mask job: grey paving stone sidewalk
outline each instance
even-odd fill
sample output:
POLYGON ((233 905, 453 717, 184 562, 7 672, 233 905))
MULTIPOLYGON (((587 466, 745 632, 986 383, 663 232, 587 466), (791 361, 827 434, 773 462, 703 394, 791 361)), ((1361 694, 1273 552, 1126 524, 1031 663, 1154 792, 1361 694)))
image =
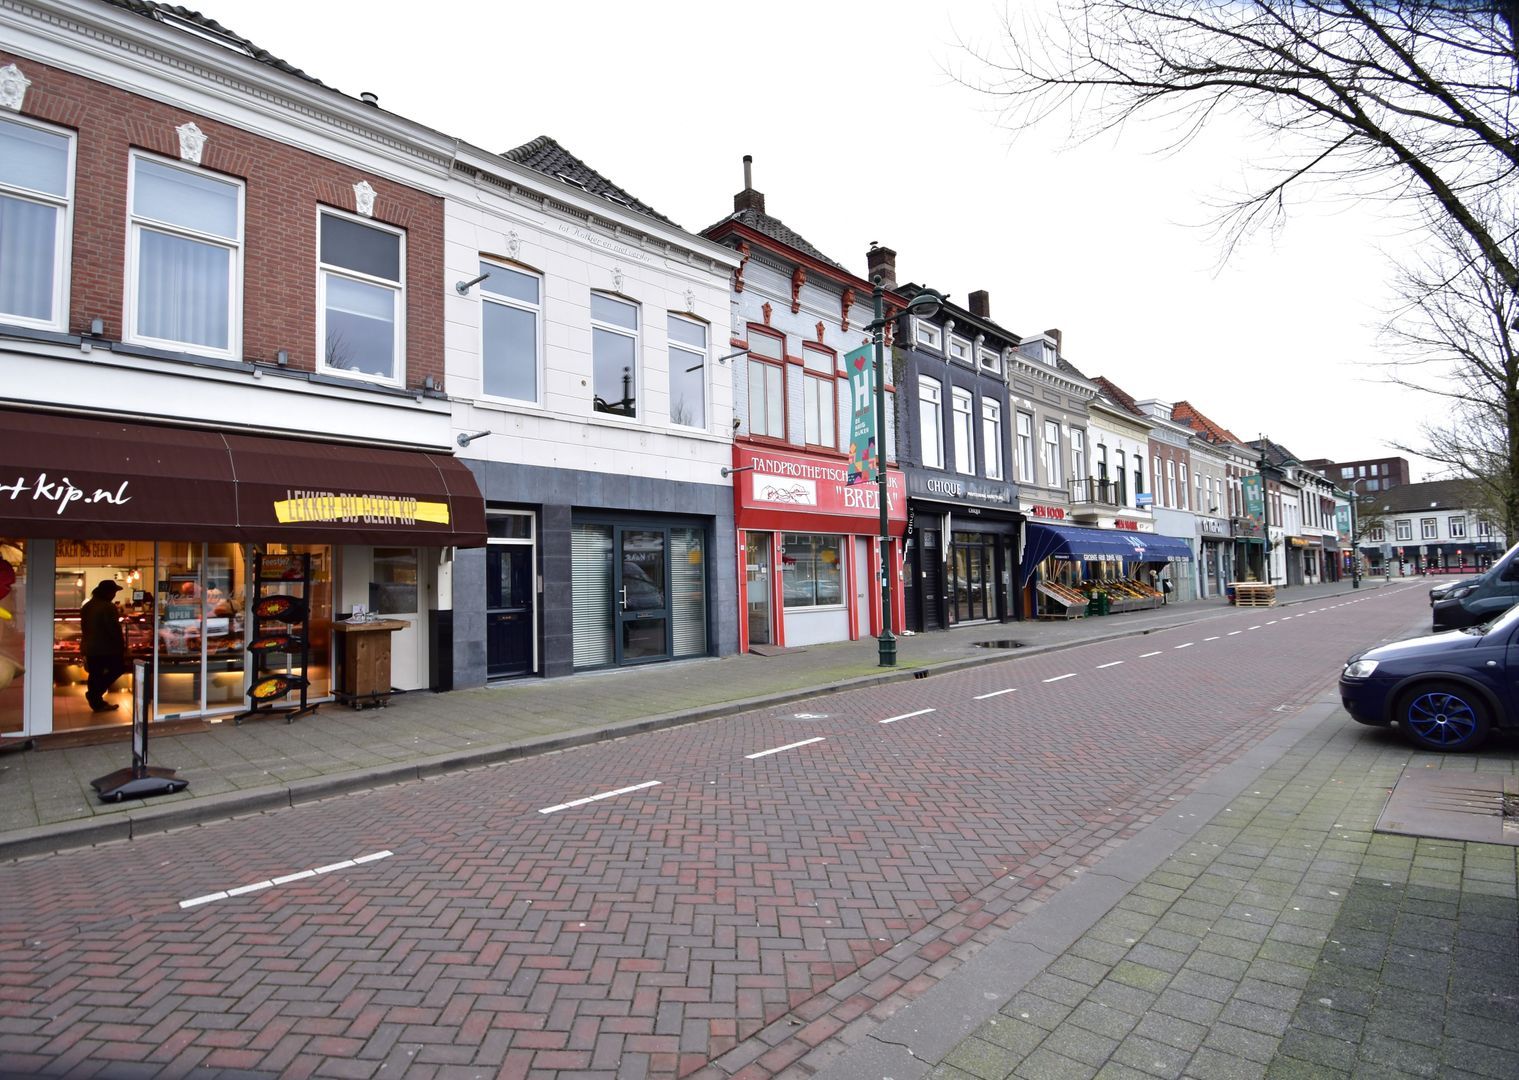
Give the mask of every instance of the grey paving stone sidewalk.
POLYGON ((928 1073, 939 1080, 1101 1080, 1350 1077, 1513 1078, 1519 1074, 1519 848, 1375 834, 1372 830, 1389 791, 1405 767, 1514 773, 1519 757, 1510 741, 1477 756, 1441 757, 1411 751, 1389 733, 1364 730, 1337 711, 1258 778, 928 1073))

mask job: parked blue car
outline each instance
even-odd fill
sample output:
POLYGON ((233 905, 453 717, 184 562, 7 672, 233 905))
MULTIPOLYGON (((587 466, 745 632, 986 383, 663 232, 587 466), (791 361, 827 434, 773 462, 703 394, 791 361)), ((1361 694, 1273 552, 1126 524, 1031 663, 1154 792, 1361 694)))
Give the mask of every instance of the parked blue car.
POLYGON ((1353 719, 1362 724, 1385 726, 1396 723, 1404 736, 1422 748, 1439 751, 1465 751, 1480 748, 1492 730, 1519 727, 1519 652, 1510 660, 1510 649, 1519 650, 1519 607, 1510 608, 1484 624, 1384 645, 1353 655, 1345 665, 1339 681, 1342 703, 1353 719))

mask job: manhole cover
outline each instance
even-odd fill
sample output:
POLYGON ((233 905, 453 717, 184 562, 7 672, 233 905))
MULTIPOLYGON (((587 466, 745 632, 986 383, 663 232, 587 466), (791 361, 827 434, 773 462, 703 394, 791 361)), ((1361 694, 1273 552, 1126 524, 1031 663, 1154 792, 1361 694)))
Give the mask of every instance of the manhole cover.
POLYGON ((1464 773, 1456 770, 1416 769, 1405 771, 1395 786, 1378 821, 1376 832, 1519 846, 1519 788, 1514 777, 1504 774, 1464 773))
POLYGON ((975 642, 975 647, 991 649, 1016 649, 1024 647, 1024 642, 1007 639, 1001 640, 975 642))

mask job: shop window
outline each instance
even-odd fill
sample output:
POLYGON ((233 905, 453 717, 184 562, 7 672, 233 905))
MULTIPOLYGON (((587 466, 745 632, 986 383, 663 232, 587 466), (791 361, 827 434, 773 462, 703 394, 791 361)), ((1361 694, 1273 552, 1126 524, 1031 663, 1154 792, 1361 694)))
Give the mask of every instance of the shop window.
POLYGON ((130 257, 126 336, 129 341, 230 357, 238 351, 240 326, 243 197, 241 185, 194 169, 139 155, 132 156, 130 215, 130 257))
POLYGON ((707 328, 705 324, 671 314, 668 319, 669 371, 669 415, 672 424, 700 429, 706 429, 706 392, 705 365, 707 361, 707 328))
POLYGON ((480 283, 482 336, 482 393, 491 397, 535 403, 539 400, 541 301, 541 279, 536 275, 496 264, 480 262, 479 273, 490 275, 480 283))
POLYGON ((982 450, 986 476, 990 479, 999 480, 1003 479, 1003 465, 1000 403, 994 400, 984 398, 982 405, 982 425, 983 445, 982 450))
POLYGON ((955 471, 962 474, 974 476, 976 469, 973 446, 974 400, 970 391, 960 388, 952 388, 952 427, 955 471))
POLYGON ((748 412, 749 430, 751 434, 778 439, 785 439, 784 348, 783 339, 751 329, 749 338, 750 346, 747 364, 748 412))
POLYGON ((804 410, 805 442, 809 445, 838 448, 835 432, 837 411, 836 396, 836 362, 833 353, 803 345, 804 373, 804 410))
POLYGON ((784 534, 782 551, 782 577, 784 604, 786 608, 805 608, 843 605, 844 600, 842 586, 843 542, 841 537, 800 534, 784 534))
POLYGON ((24 731, 25 669, 27 616, 26 602, 27 564, 26 559, 27 541, 18 538, 0 537, 0 609, 9 618, 0 618, 0 734, 15 734, 24 731))
POLYGON ((401 233, 330 211, 319 214, 319 336, 324 368, 389 383, 402 381, 404 238, 401 233))
POLYGON ((593 408, 596 412, 631 418, 637 417, 636 397, 638 388, 637 356, 638 352, 639 310, 636 304, 601 294, 591 294, 593 391, 593 408))
POLYGON ((944 465, 944 439, 942 417, 942 388, 939 381, 925 376, 919 376, 919 422, 922 464, 925 468, 942 469, 944 465))
POLYGON ((73 140, 68 135, 15 119, 0 119, 0 320, 59 330, 66 326, 65 309, 70 237, 68 221, 73 179, 73 140))
POLYGON ((416 548, 377 548, 373 551, 373 571, 369 588, 369 607, 371 612, 379 615, 414 614, 418 612, 418 553, 416 548))
POLYGON ((673 653, 676 658, 707 655, 706 565, 704 555, 704 529, 675 527, 670 530, 671 625, 673 653))

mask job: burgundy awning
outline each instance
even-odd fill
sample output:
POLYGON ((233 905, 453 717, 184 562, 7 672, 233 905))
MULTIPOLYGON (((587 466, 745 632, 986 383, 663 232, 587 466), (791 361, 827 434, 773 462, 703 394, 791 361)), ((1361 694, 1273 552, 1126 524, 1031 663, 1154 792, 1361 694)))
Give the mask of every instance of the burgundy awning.
POLYGON ((475 547, 485 543, 484 505, 473 475, 450 455, 177 428, 84 417, 0 410, 0 535, 45 538, 203 540, 475 547))

